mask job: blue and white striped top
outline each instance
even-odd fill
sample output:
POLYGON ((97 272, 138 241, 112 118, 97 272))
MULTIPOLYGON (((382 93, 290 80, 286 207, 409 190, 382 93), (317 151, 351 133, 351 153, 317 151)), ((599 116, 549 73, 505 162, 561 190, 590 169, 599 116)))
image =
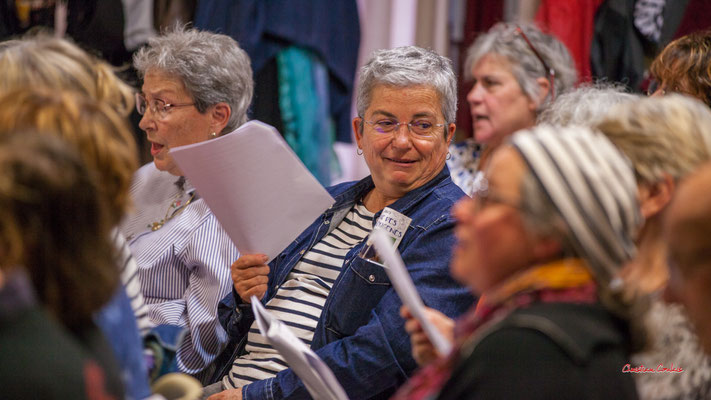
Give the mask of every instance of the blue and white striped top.
POLYGON ((135 316, 138 329, 143 338, 155 324, 150 319, 148 313, 148 307, 143 298, 137 264, 122 233, 116 227, 112 232, 112 239, 117 252, 117 262, 120 272, 120 278, 130 302, 130 304, 135 316))
POLYGON ((131 190, 136 211, 123 222, 121 228, 130 242, 130 248, 137 262, 142 292, 149 309, 149 317, 153 323, 183 326, 189 330, 177 353, 177 362, 179 370, 202 379, 210 376, 212 371, 207 369, 227 343, 227 335, 217 319, 217 304, 231 289, 230 265, 239 257, 238 251, 204 201, 197 197, 186 207, 165 222, 162 228, 152 232, 148 227, 151 223, 165 218, 167 211, 177 195, 183 203, 190 198, 194 190, 188 181, 182 187, 176 186, 177 177, 157 170, 152 162, 137 170, 131 190))
MULTIPOLYGON (((346 255, 350 249, 364 240, 372 229, 374 213, 367 210, 362 202, 358 202, 349 212, 341 223, 305 254, 289 274, 286 280, 278 289, 274 297, 266 303, 266 308, 292 330, 296 336, 310 346, 316 326, 321 315, 324 304, 333 284, 340 273, 346 255)), ((230 373, 223 378, 223 387, 228 388, 241 387, 255 381, 272 377, 278 372, 288 367, 279 353, 261 336, 255 321, 250 328, 245 349, 247 353, 237 358, 233 363, 230 373)))

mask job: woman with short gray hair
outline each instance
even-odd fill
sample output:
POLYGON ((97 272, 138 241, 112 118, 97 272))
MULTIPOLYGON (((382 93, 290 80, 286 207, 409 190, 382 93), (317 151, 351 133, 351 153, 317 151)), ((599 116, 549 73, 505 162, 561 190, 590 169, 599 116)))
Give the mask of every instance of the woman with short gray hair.
POLYGON ((475 83, 467 97, 473 121, 474 138, 450 147, 451 158, 448 163, 453 179, 470 196, 475 188, 475 176, 491 152, 508 136, 519 130, 535 126, 537 116, 557 96, 572 88, 577 78, 574 62, 565 46, 553 36, 544 33, 532 25, 518 25, 506 23, 500 23, 478 37, 467 53, 465 71, 475 83))
POLYGON ((253 85, 249 56, 228 36, 190 29, 177 28, 151 40, 135 55, 134 62, 143 83, 141 92, 136 95, 136 108, 142 116, 139 127, 146 132, 154 162, 144 166, 136 173, 131 189, 135 210, 122 224, 121 229, 127 237, 138 264, 143 293, 150 310, 149 315, 154 324, 186 326, 188 330, 176 353, 178 370, 202 379, 210 374, 209 366, 224 347, 227 337, 217 319, 217 303, 230 291, 231 283, 228 266, 239 256, 238 251, 206 204, 183 174, 169 152, 172 148, 204 141, 233 131, 247 120, 247 109, 252 99, 253 85))

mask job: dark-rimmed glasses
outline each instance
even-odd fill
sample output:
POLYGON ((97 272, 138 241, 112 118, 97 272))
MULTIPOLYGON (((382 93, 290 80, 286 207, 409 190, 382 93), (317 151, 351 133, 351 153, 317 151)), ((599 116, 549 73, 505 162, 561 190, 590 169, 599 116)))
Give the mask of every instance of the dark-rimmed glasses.
POLYGON ((160 99, 152 99, 149 103, 144 95, 140 93, 135 93, 136 109, 140 115, 144 115, 147 109, 151 109, 149 110, 160 119, 165 118, 170 110, 170 109, 178 107, 192 106, 196 103, 170 104, 160 99))
POLYGON ((522 37, 530 49, 539 60, 543 66, 548 75, 548 79, 550 83, 551 87, 551 100, 555 100, 556 95, 555 86, 555 71, 553 68, 549 67, 540 54, 529 39, 521 27, 517 26, 513 34, 522 37))
POLYGON ((372 121, 362 120, 373 128, 377 132, 383 134, 389 134, 398 130, 402 124, 403 125, 407 126, 409 131, 417 138, 428 139, 435 136, 436 127, 443 127, 447 124, 439 124, 424 120, 416 120, 409 122, 399 122, 393 119, 383 119, 376 121, 372 121))

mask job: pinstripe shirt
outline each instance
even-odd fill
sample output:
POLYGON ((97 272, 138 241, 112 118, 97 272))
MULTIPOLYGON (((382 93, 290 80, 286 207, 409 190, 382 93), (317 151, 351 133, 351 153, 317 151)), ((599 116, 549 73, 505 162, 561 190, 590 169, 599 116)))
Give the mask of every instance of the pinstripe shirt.
POLYGON ((142 167, 136 174, 131 190, 136 211, 123 222, 121 228, 129 240, 130 249, 136 259, 143 295, 148 306, 150 319, 156 324, 168 324, 188 327, 188 332, 177 353, 178 369, 183 372, 203 378, 212 372, 206 369, 223 348, 227 341, 226 333, 217 320, 217 304, 231 289, 230 265, 238 256, 238 251, 204 201, 196 196, 191 203, 166 221, 162 228, 152 232, 148 227, 151 223, 165 219, 166 213, 176 198, 184 204, 191 196, 194 188, 186 181, 182 189, 175 184, 177 177, 157 170, 152 163, 142 167))

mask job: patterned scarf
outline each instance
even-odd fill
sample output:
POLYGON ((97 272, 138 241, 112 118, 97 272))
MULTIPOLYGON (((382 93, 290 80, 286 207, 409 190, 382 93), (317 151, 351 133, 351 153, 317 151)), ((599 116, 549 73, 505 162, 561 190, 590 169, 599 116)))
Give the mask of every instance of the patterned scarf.
POLYGON ((468 343, 477 338, 477 331, 486 323, 501 319, 515 310, 539 303, 580 303, 591 304, 597 302, 597 287, 585 263, 578 259, 564 259, 530 268, 512 277, 493 290, 481 296, 476 308, 470 311, 459 320, 455 329, 455 342, 452 352, 446 357, 442 358, 423 368, 396 393, 393 399, 431 399, 436 398, 443 386, 449 379, 454 369, 465 356, 462 351, 468 343))

